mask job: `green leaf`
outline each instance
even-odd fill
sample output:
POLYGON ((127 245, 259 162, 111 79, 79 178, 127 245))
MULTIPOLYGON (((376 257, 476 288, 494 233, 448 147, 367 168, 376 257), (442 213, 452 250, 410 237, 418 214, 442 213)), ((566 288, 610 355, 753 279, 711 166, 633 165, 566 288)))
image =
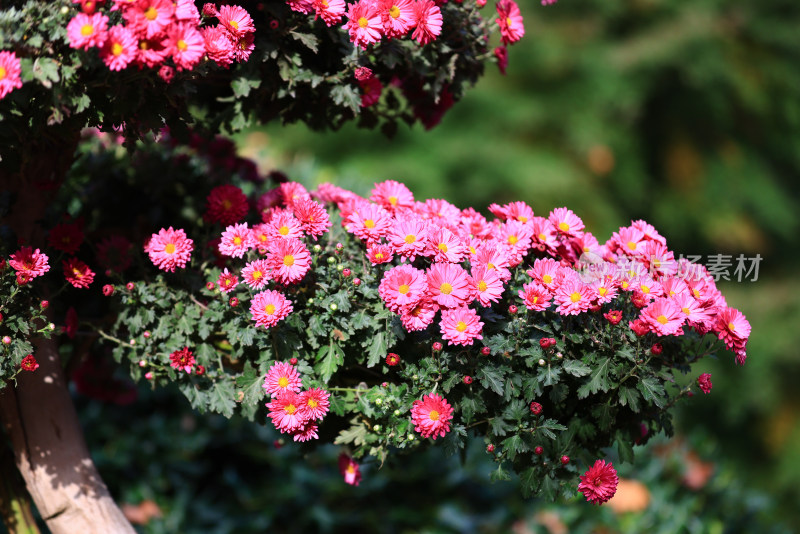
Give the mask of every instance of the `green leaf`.
POLYGON ((256 334, 256 330, 250 326, 246 328, 238 330, 238 340, 242 346, 252 346, 254 338, 256 334))
POLYGON ((490 425, 493 435, 498 436, 505 436, 509 430, 511 430, 511 425, 507 424, 502 417, 495 417, 490 420, 490 425))
POLYGON ((524 498, 530 497, 534 493, 538 486, 539 482, 539 477, 536 469, 532 467, 529 467, 520 473, 521 489, 524 498))
POLYGON ((466 430, 463 425, 453 425, 450 432, 447 433, 443 440, 443 446, 446 455, 451 456, 465 447, 466 430))
POLYGON ((554 419, 547 419, 541 424, 537 427, 540 432, 550 439, 555 440, 557 437, 553 431, 563 431, 567 430, 567 427, 559 423, 554 419))
POLYGON ((361 421, 360 423, 357 417, 349 421, 354 424, 349 428, 340 431, 338 436, 334 440, 334 444, 345 445, 352 443, 355 447, 366 443, 365 439, 367 435, 367 429, 361 421))
POLYGON ((209 394, 208 401, 210 410, 221 414, 229 418, 233 416, 235 405, 235 392, 231 381, 224 379, 214 383, 213 387, 209 394))
POLYGON ((511 479, 511 477, 507 471, 503 467, 502 463, 499 463, 497 469, 493 471, 490 475, 490 480, 493 482, 502 481, 506 481, 511 479))
POLYGON ((610 368, 611 358, 606 357, 599 360, 596 367, 592 372, 590 381, 582 386, 578 390, 578 398, 581 399, 586 398, 590 393, 594 394, 600 391, 607 391, 610 387, 609 376, 608 376, 610 368))
POLYGON ((547 366, 540 369, 538 375, 539 380, 543 382, 544 386, 551 386, 557 384, 561 373, 561 369, 548 364, 547 366))
POLYGON ((476 396, 465 396, 461 402, 462 420, 465 422, 470 422, 475 414, 485 412, 486 408, 482 400, 476 396))
POLYGON ((663 408, 665 404, 664 395, 665 391, 663 386, 657 379, 650 377, 641 380, 637 385, 637 387, 642 394, 645 400, 652 402, 659 408, 663 408))
POLYGON ((290 31, 290 35, 296 40, 300 41, 304 45, 315 53, 319 52, 318 51, 319 40, 314 34, 308 33, 302 33, 294 31, 290 31))
POLYGON ((361 99, 360 95, 355 88, 349 85, 340 84, 334 87, 331 91, 331 96, 335 104, 343 107, 347 107, 355 113, 358 113, 361 103, 361 99))
POLYGON ((640 411, 639 402, 639 394, 637 390, 633 388, 622 386, 619 390, 619 398, 621 406, 628 406, 632 411, 637 413, 640 411))
POLYGON ((477 376, 484 388, 490 389, 499 395, 503 395, 504 387, 503 374, 501 371, 487 367, 483 367, 477 371, 477 376))
POLYGON ((619 456, 621 461, 629 463, 634 463, 634 453, 633 448, 631 444, 628 440, 623 437, 621 432, 617 432, 616 436, 617 438, 617 448, 619 456))
POLYGON ((388 350, 388 346, 387 333, 383 331, 378 331, 372 336, 370 344, 368 348, 368 356, 367 367, 373 367, 379 363, 386 355, 388 350))
POLYGON ((517 454, 524 452, 529 449, 523 441, 519 434, 513 434, 502 442, 508 458, 509 460, 513 461, 517 454))
POLYGON ((44 87, 48 89, 52 87, 52 83, 60 80, 59 71, 58 73, 59 65, 57 61, 48 57, 39 57, 34 61, 32 71, 34 78, 40 82, 44 87))
POLYGON ((591 367, 580 360, 568 360, 564 362, 562 367, 565 372, 571 375, 576 377, 580 377, 585 376, 591 373, 591 367))
POLYGON ((344 354, 342 350, 336 342, 331 340, 327 349, 321 349, 326 352, 322 360, 322 361, 315 365, 314 368, 315 372, 320 375, 320 379, 325 383, 328 382, 333 374, 344 361, 344 354))

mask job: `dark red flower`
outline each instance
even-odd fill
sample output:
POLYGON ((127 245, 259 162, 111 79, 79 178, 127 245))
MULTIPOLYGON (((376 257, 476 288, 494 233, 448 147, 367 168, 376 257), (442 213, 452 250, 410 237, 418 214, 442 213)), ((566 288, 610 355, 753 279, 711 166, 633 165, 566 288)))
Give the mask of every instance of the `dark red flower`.
POLYGON ((598 460, 584 474, 579 477, 581 481, 577 489, 583 493, 587 500, 594 504, 601 504, 608 501, 616 492, 619 480, 616 471, 611 463, 607 463, 603 460, 598 460))
POLYGON ((29 371, 34 371, 38 369, 39 365, 35 358, 32 354, 29 354, 21 361, 20 366, 22 370, 29 371))

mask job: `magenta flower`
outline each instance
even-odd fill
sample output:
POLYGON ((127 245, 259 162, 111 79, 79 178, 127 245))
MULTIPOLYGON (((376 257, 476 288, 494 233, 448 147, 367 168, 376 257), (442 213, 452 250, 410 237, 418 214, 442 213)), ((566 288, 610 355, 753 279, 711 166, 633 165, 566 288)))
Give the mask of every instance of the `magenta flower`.
POLYGON ((496 270, 490 270, 485 265, 477 264, 472 268, 470 281, 476 298, 481 305, 485 307, 491 306, 491 304, 499 301, 502 295, 504 288, 503 283, 496 270))
POLYGON ((275 397, 284 392, 290 391, 296 393, 300 391, 302 387, 301 379, 295 367, 289 363, 283 362, 275 362, 267 372, 263 386, 266 391, 271 397, 275 397))
POLYGON ((32 279, 42 275, 49 271, 48 256, 40 252, 40 250, 24 246, 19 250, 10 256, 9 264, 17 273, 18 278, 22 277, 26 282, 32 279))
POLYGON ((183 268, 190 259, 193 248, 193 241, 187 237, 183 229, 174 230, 171 226, 169 229, 161 229, 158 234, 153 234, 148 242, 144 247, 144 251, 148 253, 150 259, 159 269, 170 272, 174 272, 175 267, 183 268))
POLYGON ((448 263, 436 263, 429 268, 426 274, 428 289, 428 294, 433 301, 444 308, 453 308, 466 305, 472 300, 472 293, 467 272, 460 265, 448 263))
POLYGON ((286 317, 293 309, 291 300, 286 299, 279 291, 267 290, 255 295, 251 300, 250 313, 257 326, 262 326, 266 328, 270 328, 286 317))
POLYGON ((666 298, 659 298, 643 309, 640 315, 640 319, 648 325, 651 331, 655 333, 659 336, 672 335, 681 335, 683 326, 685 319, 685 315, 673 300, 666 298))
POLYGON ((709 373, 703 373, 698 377, 697 382, 698 385, 705 395, 710 393, 712 389, 711 374, 709 373))
POLYGON ((401 265, 391 269, 384 274, 378 290, 380 296, 390 310, 397 312, 404 307, 414 307, 425 295, 427 285, 424 273, 410 265, 401 265))
POLYGON ((21 72, 21 63, 14 52, 4 51, 0 51, 0 100, 13 90, 21 88, 23 84, 20 76, 21 72))
POLYGON ((362 478, 359 464, 346 454, 342 453, 339 457, 338 464, 339 462, 339 469, 346 483, 351 485, 358 486, 362 478))
POLYGON ((305 275, 308 271, 311 265, 311 259, 309 251, 303 243, 297 239, 278 239, 271 241, 268 247, 269 252, 267 258, 268 263, 271 269, 271 277, 275 280, 283 284, 291 284, 302 280, 305 275))
POLYGON ((411 411, 412 415, 412 422, 416 431, 426 438, 430 437, 435 440, 438 437, 444 437, 450 429, 450 423, 453 414, 453 410, 450 404, 444 398, 437 394, 432 394, 428 395, 424 395, 422 399, 414 401, 411 411))
POLYGON ((107 34, 108 17, 100 13, 96 13, 89 15, 83 13, 79 13, 67 24, 67 34, 71 48, 88 50, 93 47, 101 47, 105 41, 107 34))
POLYGON ((448 341, 450 345, 472 345, 475 339, 482 339, 482 327, 484 323, 480 321, 476 311, 470 308, 464 306, 454 309, 442 310, 442 316, 440 326, 442 337, 448 341))
POLYGON ((270 269, 269 262, 265 259, 259 259, 249 263, 243 268, 241 273, 245 283, 252 289, 260 290, 266 285, 270 278, 269 277, 270 269))
POLYGON ((247 223, 228 225, 222 234, 218 249, 221 254, 232 257, 242 258, 249 249, 256 247, 256 243, 251 233, 247 223))
POLYGON ((63 261, 63 269, 66 280, 72 285, 77 288, 88 288, 94 280, 95 274, 85 263, 78 259, 73 257, 63 261))
POLYGON ((584 474, 580 476, 580 483, 577 489, 586 496, 587 501, 597 505, 607 502, 616 492, 619 480, 617 473, 612 464, 598 459, 584 474))

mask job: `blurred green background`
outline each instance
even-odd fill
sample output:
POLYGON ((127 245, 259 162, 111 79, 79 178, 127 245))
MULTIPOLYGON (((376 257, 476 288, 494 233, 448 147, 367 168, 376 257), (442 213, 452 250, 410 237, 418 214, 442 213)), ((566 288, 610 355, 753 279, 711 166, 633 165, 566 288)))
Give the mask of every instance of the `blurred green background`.
MULTIPOLYGON (((374 182, 392 179, 406 183, 418 199, 441 198, 484 211, 488 203, 524 200, 541 216, 562 205, 574 210, 602 243, 616 229, 642 217, 657 227, 677 255, 762 256, 757 280, 718 282, 730 305, 743 310, 753 326, 746 366, 737 368, 730 354, 700 362, 692 373, 712 372, 714 390, 677 407, 679 439, 638 447, 636 466, 620 466, 620 474, 645 484, 627 493, 631 499, 649 498, 624 514, 577 500, 553 505, 521 499, 514 483, 489 483, 490 463, 481 443, 475 443, 461 462, 434 447, 429 453, 395 459, 382 469, 370 464, 358 489, 344 484, 336 468, 336 448, 273 447, 277 434, 265 427, 194 414, 176 392, 140 390, 138 403, 122 407, 81 398, 80 407, 90 446, 111 491, 145 523, 136 528, 148 533, 365 532, 581 532, 748 533, 800 531, 796 489, 800 484, 800 286, 795 267, 800 251, 798 212, 800 201, 800 4, 795 0, 562 0, 549 8, 522 2, 527 35, 510 49, 507 77, 489 64, 486 77, 431 130, 402 129, 393 140, 352 126, 322 134, 297 126, 270 125, 238 136, 241 153, 256 158, 263 173, 279 170, 311 187, 327 180, 367 196, 374 182)), ((491 1, 484 16, 493 17, 491 1)))

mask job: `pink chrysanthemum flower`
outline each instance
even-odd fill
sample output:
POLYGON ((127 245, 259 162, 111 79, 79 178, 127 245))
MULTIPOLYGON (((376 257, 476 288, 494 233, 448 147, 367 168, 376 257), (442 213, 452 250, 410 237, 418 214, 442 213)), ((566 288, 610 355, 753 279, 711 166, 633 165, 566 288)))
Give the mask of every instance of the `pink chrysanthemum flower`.
POLYGON ((631 226, 641 231, 644 235, 645 239, 657 242, 663 245, 666 245, 666 240, 655 228, 655 227, 643 220, 635 220, 637 221, 632 221, 631 226))
POLYGON ((380 183, 375 183, 371 193, 370 200, 381 205, 390 212, 394 213, 399 210, 410 209, 414 207, 414 198, 412 192, 402 183, 392 180, 387 180, 380 183))
POLYGON ((423 330, 429 326, 433 321, 437 310, 433 302, 425 297, 416 304, 410 307, 405 307, 400 310, 400 319, 405 329, 410 332, 423 330))
POLYGON ((344 478, 345 482, 350 485, 358 486, 362 478, 359 464, 346 454, 342 453, 339 457, 338 463, 340 472, 344 478))
POLYGON ((569 277, 564 279, 556 288, 554 294, 554 299, 557 305, 556 311, 562 315, 576 315, 586 311, 591 307, 593 299, 592 291, 589 285, 585 284, 578 278, 569 277))
POLYGON ((698 385, 705 395, 711 392, 713 385, 711 381, 711 373, 703 373, 698 377, 697 382, 698 385))
POLYGON ((464 239, 462 237, 455 234, 445 227, 441 227, 433 230, 430 234, 425 252, 427 257, 431 258, 436 262, 460 263, 468 253, 468 249, 464 239))
POLYGON ((482 327, 484 323, 480 319, 475 310, 464 306, 458 308, 442 310, 442 313, 440 326, 442 337, 448 341, 450 345, 461 345, 463 346, 472 345, 475 339, 482 339, 482 327))
POLYGON ((504 288, 503 283, 496 271, 489 269, 485 265, 477 264, 472 267, 470 280, 475 297, 482 306, 486 307, 490 306, 494 302, 498 302, 502 295, 504 288))
POLYGON ((546 287, 535 281, 523 285, 523 289, 519 291, 518 295, 524 302, 527 309, 535 311, 543 311, 549 307, 551 303, 552 296, 546 287))
POLYGON ((303 426, 306 421, 301 417, 300 406, 300 396, 296 393, 292 391, 285 391, 276 396, 271 402, 266 404, 269 411, 268 417, 272 420, 274 426, 282 432, 291 432, 303 426))
POLYGON ((302 388, 302 383, 299 374, 294 366, 286 362, 275 362, 267 372, 263 386, 266 392, 273 398, 285 392, 293 392, 298 393, 302 388))
POLYGON ((115 235, 105 238, 97 245, 97 260, 101 268, 121 273, 129 267, 132 261, 132 250, 133 246, 131 242, 123 236, 115 235))
POLYGON ((649 325, 650 330, 659 336, 672 335, 681 335, 685 318, 685 314, 681 310, 671 299, 665 298, 659 298, 643 309, 640 315, 640 319, 649 325))
POLYGON ((173 273, 176 267, 184 268, 186 264, 190 259, 193 248, 193 241, 187 237, 183 229, 174 230, 171 226, 169 229, 161 229, 158 234, 153 234, 145 246, 144 251, 148 253, 150 259, 159 269, 173 273))
POLYGON ((169 26, 174 22, 173 18, 175 7, 171 0, 139 0, 132 3, 129 8, 124 10, 123 15, 129 27, 139 34, 149 39, 160 34, 169 26))
POLYGON ((258 290, 262 289, 267 283, 269 280, 270 267, 268 261, 264 259, 259 259, 247 264, 242 270, 242 276, 244 281, 250 288, 258 290))
POLYGON ((305 420, 303 425, 292 431, 293 441, 298 442, 304 442, 309 441, 312 439, 318 439, 318 425, 310 420, 305 420))
POLYGON ((536 216, 531 223, 532 229, 532 246, 544 252, 554 253, 558 245, 556 228, 553 225, 547 218, 536 216))
POLYGON ((233 290, 237 286, 239 282, 238 276, 228 271, 227 266, 219 276, 217 281, 217 285, 222 292, 226 294, 233 290))
POLYGON ((89 15, 83 13, 79 13, 67 24, 67 34, 71 48, 88 50, 93 47, 101 47, 106 39, 109 18, 100 13, 96 13, 89 15))
POLYGON ((377 243, 379 244, 369 244, 367 247, 366 255, 372 265, 377 265, 390 262, 393 258, 393 253, 391 248, 387 245, 377 243))
POLYGON ((339 24, 346 10, 346 5, 344 0, 314 0, 313 5, 316 12, 316 16, 322 18, 328 27, 339 24))
POLYGON ((202 58, 205 54, 205 49, 203 36, 195 26, 189 23, 177 23, 171 25, 168 29, 167 34, 167 38, 164 43, 178 70, 191 70, 202 58))
POLYGON ((303 198, 295 201, 292 207, 294 215, 300 223, 303 232, 315 240, 320 236, 327 232, 332 225, 329 219, 328 214, 323 205, 309 198, 303 198))
POLYGON ((67 254, 75 254, 80 247, 84 237, 82 225, 79 221, 74 221, 56 225, 49 233, 48 238, 48 245, 67 254))
POLYGON ((663 295, 669 297, 674 298, 680 295, 691 295, 689 288, 685 281, 676 276, 668 276, 659 280, 663 295))
POLYGON ((300 404, 301 416, 308 420, 322 420, 327 413, 330 405, 329 400, 330 394, 326 390, 319 388, 313 388, 303 391, 300 395, 300 404))
POLYGON ((227 68, 233 63, 235 58, 234 51, 234 44, 230 39, 229 34, 222 26, 209 26, 200 29, 203 38, 206 54, 209 60, 213 61, 220 67, 227 68))
POLYGON ((415 205, 415 210, 426 218, 435 220, 437 225, 455 224, 459 220, 461 213, 458 207, 443 199, 427 199, 420 205, 415 205))
POLYGON ((567 208, 563 207, 561 208, 556 208, 549 214, 549 220, 560 234, 570 237, 578 237, 585 227, 581 219, 570 210, 567 208))
POLYGON ((13 90, 21 88, 23 84, 20 76, 21 72, 21 63, 14 52, 4 51, 0 51, 0 100, 13 90))
POLYGON ((512 0, 499 0, 496 5, 496 9, 499 16, 497 20, 501 33, 501 40, 504 45, 516 42, 522 38, 525 32, 522 15, 517 4, 512 0))
POLYGON ((590 286, 593 293, 595 303, 600 304, 605 304, 611 302, 617 295, 617 288, 611 277, 603 277, 603 278, 593 281, 590 286))
POLYGON ((411 0, 381 0, 379 3, 379 12, 382 18, 384 33, 389 37, 399 38, 404 36, 415 24, 415 3, 411 0))
POLYGON ((349 32, 351 42, 365 50, 369 44, 375 43, 381 40, 383 27, 377 4, 367 0, 361 0, 358 2, 350 5, 347 13, 348 21, 345 26, 349 32))
POLYGON ((578 487, 579 491, 584 494, 588 502, 599 505, 608 501, 616 492, 618 484, 618 475, 612 464, 598 459, 584 474, 579 477, 581 482, 578 487))
POLYGON ((251 315, 257 326, 262 326, 266 328, 272 327, 280 320, 286 317, 293 309, 291 301, 287 299, 279 292, 272 290, 266 290, 255 295, 251 301, 250 311, 251 315))
POLYGON ((427 246, 428 238, 427 224, 421 219, 413 214, 406 216, 399 216, 391 226, 387 235, 387 239, 397 254, 408 260, 413 261, 417 255, 421 255, 427 246))
POLYGON ((349 232, 355 235, 361 239, 370 242, 376 242, 382 237, 387 235, 392 219, 390 213, 385 209, 379 205, 363 201, 357 205, 353 211, 345 221, 345 225, 349 232))
POLYGON ((266 223, 268 226, 268 235, 270 240, 284 238, 295 239, 299 239, 303 237, 302 224, 291 212, 284 210, 277 210, 272 212, 272 218, 266 223))
POLYGON ((630 256, 640 255, 643 251, 645 242, 644 235, 642 231, 632 227, 622 227, 619 231, 614 233, 610 240, 610 247, 612 251, 630 256))
MULTIPOLYGON (((462 235, 471 236, 481 242, 486 239, 490 238, 494 231, 494 226, 488 223, 484 216, 470 207, 463 210, 460 215, 459 226, 462 235)), ((477 250, 470 250, 470 254, 475 254, 477 250)))
POLYGON ((433 41, 440 35, 443 22, 442 14, 440 9, 433 0, 417 0, 414 6, 414 16, 416 23, 416 27, 411 37, 416 40, 421 45, 425 45, 433 41))
POLYGON ((187 346, 170 354, 171 367, 184 371, 190 374, 196 362, 196 361, 192 351, 187 346))
POLYGON ((219 252, 223 255, 231 257, 242 258, 249 249, 257 247, 247 223, 231 225, 226 227, 221 236, 221 240, 218 247, 219 252))
POLYGON ((677 294, 673 297, 669 297, 678 307, 684 315, 687 324, 692 325, 706 325, 713 321, 713 316, 710 310, 703 307, 687 292, 677 294))
POLYGON ((297 239, 276 239, 271 241, 268 247, 269 252, 267 257, 271 270, 271 278, 282 284, 291 284, 300 281, 308 271, 311 265, 311 259, 309 251, 303 243, 297 239))
POLYGON ((393 268, 385 273, 380 283, 378 291, 380 296, 390 310, 397 312, 402 308, 416 305, 425 295, 427 284, 424 272, 409 265, 402 265, 393 268))
POLYGON ((728 348, 732 348, 739 344, 746 342, 749 337, 751 331, 751 327, 745 316, 739 310, 729 307, 725 307, 717 316, 717 322, 715 326, 719 339, 723 341, 728 348))
POLYGON ((292 10, 301 13, 306 14, 310 14, 313 9, 313 4, 312 0, 287 0, 287 3, 292 10))
POLYGON ((475 263, 484 265, 490 270, 496 271, 501 280, 505 282, 511 279, 511 273, 508 268, 509 264, 509 256, 505 247, 495 242, 486 244, 477 250, 475 263))
POLYGON ((278 187, 282 196, 283 202, 286 207, 291 208, 294 202, 302 198, 310 198, 311 196, 305 187, 301 184, 297 182, 283 182, 278 187))
POLYGON ((453 308, 469 304, 473 297, 469 282, 469 277, 467 273, 460 265, 447 263, 438 263, 431 266, 426 273, 429 297, 437 304, 444 308, 453 308))
POLYGON ((120 25, 115 25, 109 29, 107 37, 100 51, 100 56, 104 63, 113 71, 118 71, 127 67, 137 57, 137 46, 138 42, 132 31, 127 27, 120 25))
POLYGON ((200 14, 193 0, 178 0, 175 4, 175 19, 179 21, 191 21, 198 25, 200 24, 200 14))
POLYGON ((435 440, 438 437, 444 437, 450 430, 450 423, 453 414, 453 410, 450 404, 442 396, 435 394, 424 395, 422 399, 414 401, 411 411, 412 417, 412 422, 416 431, 426 438, 430 437, 435 440))
POLYGON ((503 206, 493 203, 488 206, 488 210, 497 217, 503 220, 516 220, 523 223, 528 223, 532 222, 534 215, 533 209, 525 203, 520 201, 512 202, 503 206))
POLYGON ((246 215, 249 209, 247 197, 243 193, 240 188, 230 184, 225 184, 213 188, 208 195, 206 201, 206 208, 203 218, 206 222, 213 223, 219 223, 225 226, 229 226, 240 222, 246 215))
POLYGON ((85 263, 78 259, 73 257, 63 261, 63 269, 66 280, 72 285, 77 288, 88 288, 94 280, 95 274, 85 263))
POLYGON ((149 68, 153 68, 163 63, 169 54, 169 50, 165 47, 166 37, 158 35, 151 39, 146 39, 139 35, 137 53, 135 60, 140 67, 145 66, 149 68))
POLYGON ((232 37, 239 38, 248 33, 255 32, 255 26, 251 17, 245 9, 239 6, 224 5, 219 8, 217 17, 224 28, 231 33, 232 37))
POLYGON ((266 254, 267 252, 270 239, 269 235, 270 229, 268 225, 264 223, 254 224, 251 230, 252 237, 260 254, 266 254))
POLYGON ((642 248, 641 260, 648 269, 650 275, 660 280, 663 276, 674 275, 677 271, 678 265, 674 257, 674 253, 664 245, 658 242, 647 240, 642 248))

